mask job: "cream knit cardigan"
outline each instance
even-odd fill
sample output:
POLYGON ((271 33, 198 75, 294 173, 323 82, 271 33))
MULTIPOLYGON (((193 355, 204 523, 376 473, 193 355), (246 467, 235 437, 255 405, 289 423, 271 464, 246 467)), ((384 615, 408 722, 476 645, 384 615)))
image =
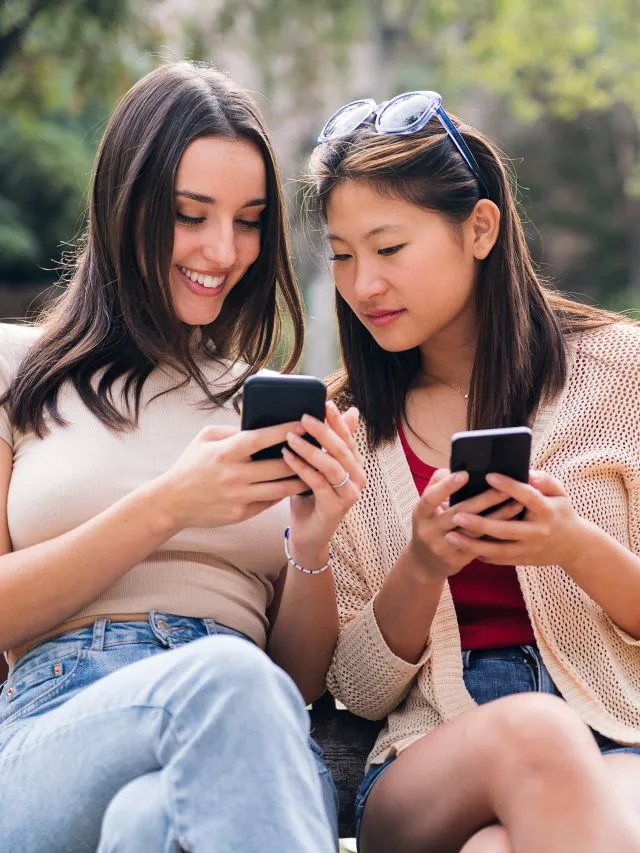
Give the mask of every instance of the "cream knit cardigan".
MULTIPOLYGON (((370 719, 388 718, 368 759, 375 764, 407 747, 423 734, 475 706, 463 683, 459 629, 449 588, 446 584, 433 623, 427 647, 416 665, 398 658, 387 645, 374 617, 373 600, 411 534, 412 510, 419 497, 398 438, 374 453, 367 449, 362 427, 356 437, 365 460, 368 485, 339 528, 333 540, 335 579, 342 626, 327 682, 332 693, 354 713, 370 719)), ((640 556, 640 328, 624 323, 575 336, 569 343, 569 372, 566 386, 554 402, 540 410, 533 425, 532 468, 548 471, 563 483, 576 511, 640 556)), ((640 643, 626 634, 559 566, 518 566, 516 570, 542 658, 566 701, 590 727, 621 743, 640 745, 640 643)))

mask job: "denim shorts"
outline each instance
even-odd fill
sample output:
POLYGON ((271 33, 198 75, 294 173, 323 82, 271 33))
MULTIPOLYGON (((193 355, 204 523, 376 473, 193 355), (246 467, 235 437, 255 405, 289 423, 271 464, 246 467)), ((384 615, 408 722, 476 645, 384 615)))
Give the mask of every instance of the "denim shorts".
MULTIPOLYGON (((478 705, 513 694, 527 692, 539 692, 561 696, 542 660, 540 653, 535 646, 526 645, 490 650, 463 650, 463 675, 466 688, 478 705)), ((356 796, 355 827, 358 840, 366 801, 375 783, 390 764, 395 760, 394 756, 381 763, 373 765, 363 779, 356 796)), ((602 753, 628 753, 640 755, 640 747, 622 746, 597 732, 591 731, 602 753)))

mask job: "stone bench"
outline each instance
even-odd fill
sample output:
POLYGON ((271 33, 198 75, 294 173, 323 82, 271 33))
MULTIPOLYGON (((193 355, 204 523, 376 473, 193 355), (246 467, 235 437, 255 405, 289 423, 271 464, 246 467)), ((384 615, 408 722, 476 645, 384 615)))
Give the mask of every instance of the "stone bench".
POLYGON ((356 793, 363 776, 366 759, 383 724, 383 721, 371 721, 358 717, 346 710, 336 708, 333 698, 328 692, 312 706, 310 714, 313 737, 321 746, 325 754, 325 759, 334 779, 339 795, 339 833, 341 838, 350 838, 355 836, 354 821, 354 805, 356 793))

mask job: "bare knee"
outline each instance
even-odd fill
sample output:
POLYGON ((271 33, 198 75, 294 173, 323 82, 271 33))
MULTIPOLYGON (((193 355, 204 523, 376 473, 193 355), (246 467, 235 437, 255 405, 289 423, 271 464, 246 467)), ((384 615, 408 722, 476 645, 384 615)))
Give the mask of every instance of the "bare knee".
POLYGON ((490 751, 492 763, 496 772, 490 775, 507 785, 520 784, 530 778, 549 777, 556 784, 566 784, 569 777, 581 773, 585 762, 594 761, 599 755, 595 742, 588 728, 561 698, 543 694, 517 694, 482 707, 486 710, 481 736, 490 751))
POLYGON ((513 853, 513 848, 509 840, 506 830, 501 826, 496 824, 485 828, 474 834, 472 838, 461 848, 460 853, 513 853))

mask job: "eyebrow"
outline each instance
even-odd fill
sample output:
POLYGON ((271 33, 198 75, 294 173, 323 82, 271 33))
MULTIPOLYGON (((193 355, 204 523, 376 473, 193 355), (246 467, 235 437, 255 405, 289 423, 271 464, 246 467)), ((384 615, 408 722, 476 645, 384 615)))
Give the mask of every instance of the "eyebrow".
MULTIPOLYGON (((215 204, 216 202, 215 198, 188 190, 176 190, 176 196, 179 196, 187 198, 203 204, 215 204)), ((266 198, 255 198, 249 200, 242 205, 241 210, 250 207, 264 206, 268 203, 266 198)))
MULTIPOLYGON (((364 239, 369 239, 377 235, 382 232, 389 230, 396 230, 401 228, 401 225, 395 225, 388 224, 375 227, 364 235, 364 239)), ((342 242, 346 242, 343 238, 330 232, 327 236, 329 240, 332 240, 342 242)))

